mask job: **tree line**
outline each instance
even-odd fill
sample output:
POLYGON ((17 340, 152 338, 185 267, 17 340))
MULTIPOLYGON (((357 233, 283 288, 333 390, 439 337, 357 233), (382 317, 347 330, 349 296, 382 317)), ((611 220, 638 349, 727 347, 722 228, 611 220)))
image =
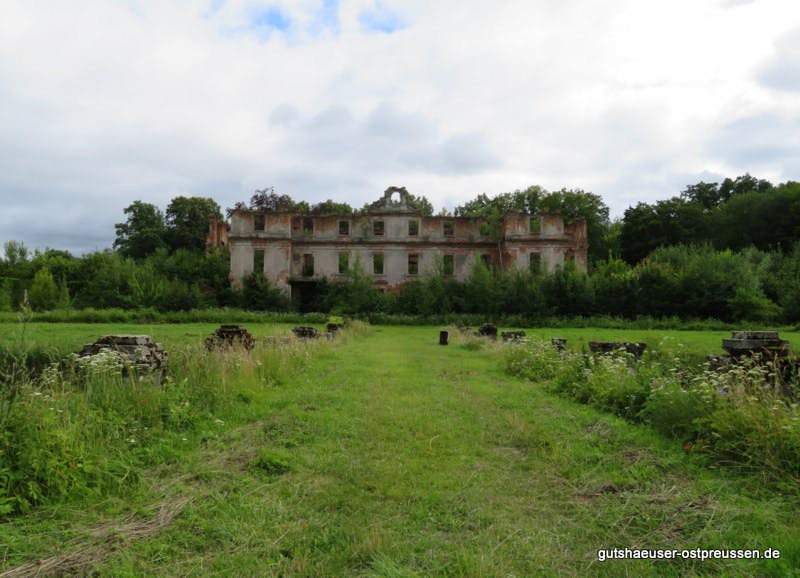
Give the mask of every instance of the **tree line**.
POLYGON ((735 179, 726 178, 722 183, 699 183, 689 186, 677 196, 651 204, 641 203, 627 209, 622 220, 619 233, 619 247, 622 258, 631 265, 645 259, 655 248, 680 244, 700 244, 707 243, 720 250, 728 249, 737 250, 753 247, 762 250, 790 250, 795 241, 800 239, 800 183, 792 181, 776 185, 746 174, 735 179))
MULTIPOLYGON (((547 190, 537 186, 491 196, 483 193, 453 210, 455 216, 482 217, 489 235, 508 211, 561 213, 568 224, 576 219, 587 219, 590 273, 584 275, 568 266, 547 277, 530 271, 502 272, 477 265, 463 284, 434 269, 392 295, 376 292, 369 278, 355 266, 344 284, 321 281, 311 307, 322 312, 362 313, 379 312, 424 315, 439 313, 523 314, 533 317, 606 314, 632 318, 640 315, 797 322, 800 316, 800 184, 791 181, 777 185, 746 175, 720 182, 691 185, 673 198, 628 208, 623 218, 613 222, 600 196, 578 189, 547 190)), ((166 311, 222 306, 261 310, 289 311, 294 305, 261 275, 249 275, 237 290, 229 283, 229 260, 226 248, 204 249, 209 220, 222 218, 221 208, 209 197, 175 197, 163 212, 157 206, 136 200, 124 210, 125 221, 117 224, 114 248, 77 257, 57 249, 30 252, 21 242, 6 241, 0 265, 0 310, 18 309, 26 294, 31 306, 38 311, 59 308, 151 308, 166 311)), ((314 215, 359 214, 367 210, 330 200, 312 205, 267 188, 255 191, 248 204, 242 202, 226 210, 294 211, 314 215)), ((423 195, 409 199, 425 215, 433 214, 433 205, 423 195)))
MULTIPOLYGON (((519 315, 533 320, 560 317, 607 315, 632 319, 643 316, 704 319, 713 318, 725 321, 800 322, 800 241, 788 252, 766 252, 751 248, 741 251, 717 250, 709 245, 664 247, 654 250, 647 259, 633 267, 615 257, 598 263, 591 275, 577 271, 571 262, 547 276, 533 271, 498 271, 489 268, 478 259, 463 283, 441 273, 441 267, 404 286, 396 293, 382 293, 374 290, 370 277, 356 266, 344 283, 323 282, 308 310, 346 314, 384 313, 429 316, 456 313, 478 313, 492 316, 519 315)), ((260 305, 265 309, 275 308, 277 295, 269 298, 260 290, 264 300, 260 305)), ((251 285, 264 284, 263 275, 254 273, 245 282, 251 285)))

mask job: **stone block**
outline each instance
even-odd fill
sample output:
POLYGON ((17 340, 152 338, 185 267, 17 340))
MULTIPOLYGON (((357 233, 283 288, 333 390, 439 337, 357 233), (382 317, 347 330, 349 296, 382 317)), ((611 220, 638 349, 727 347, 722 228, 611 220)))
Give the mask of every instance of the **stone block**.
POLYGON ((154 383, 159 384, 166 370, 168 354, 159 343, 154 342, 150 336, 144 335, 107 335, 90 344, 85 344, 76 357, 83 357, 94 356, 104 351, 112 352, 116 354, 122 364, 123 375, 127 375, 132 372, 137 375, 140 379, 148 375, 154 383))
POLYGON ((525 331, 505 331, 501 333, 502 339, 504 342, 511 341, 519 341, 527 336, 526 335, 525 331))
POLYGON ((292 328, 292 331, 296 337, 301 339, 318 338, 318 333, 314 327, 309 327, 300 326, 292 328))
POLYGON ((592 353, 597 354, 604 354, 624 352, 633 355, 638 360, 647 348, 647 343, 627 342, 589 342, 589 348, 592 353))
POLYGON ((491 323, 485 323, 480 325, 476 334, 477 336, 482 337, 488 337, 496 341, 498 331, 497 326, 491 323))
POLYGON ((206 348, 210 351, 214 349, 218 349, 232 347, 241 347, 250 351, 255 345, 255 340, 251 334, 244 328, 238 325, 222 325, 210 336, 205 341, 206 348))

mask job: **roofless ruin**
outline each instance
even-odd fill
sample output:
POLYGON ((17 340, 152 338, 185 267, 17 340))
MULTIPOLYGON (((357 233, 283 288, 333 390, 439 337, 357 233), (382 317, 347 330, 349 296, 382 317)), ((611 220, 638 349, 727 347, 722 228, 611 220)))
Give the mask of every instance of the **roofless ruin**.
POLYGON ((587 256, 586 221, 579 220, 566 226, 560 214, 507 213, 491 228, 485 218, 441 216, 426 217, 408 203, 408 192, 403 188, 391 187, 362 215, 315 216, 287 211, 262 212, 249 209, 237 209, 231 214, 230 225, 212 222, 208 241, 212 244, 226 244, 230 247, 231 277, 235 285, 253 271, 262 271, 272 284, 297 298, 310 291, 323 277, 333 281, 344 279, 357 262, 380 290, 391 291, 429 272, 437 271, 461 281, 467 278, 474 262, 480 258, 489 266, 506 270, 531 270, 548 274, 571 260, 581 272, 586 270, 587 256))

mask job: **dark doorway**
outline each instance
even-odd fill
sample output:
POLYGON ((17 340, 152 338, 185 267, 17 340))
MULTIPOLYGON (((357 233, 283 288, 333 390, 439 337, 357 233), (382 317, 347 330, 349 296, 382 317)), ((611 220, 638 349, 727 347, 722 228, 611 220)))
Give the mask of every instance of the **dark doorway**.
POLYGON ((291 295, 292 301, 297 309, 302 313, 307 313, 313 311, 315 300, 317 293, 317 281, 294 280, 290 282, 291 286, 291 295))

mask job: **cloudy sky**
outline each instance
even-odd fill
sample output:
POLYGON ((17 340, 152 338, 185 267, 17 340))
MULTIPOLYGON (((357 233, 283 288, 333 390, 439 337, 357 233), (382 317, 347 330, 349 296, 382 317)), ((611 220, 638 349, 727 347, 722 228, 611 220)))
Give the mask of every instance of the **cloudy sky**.
POLYGON ((164 207, 177 195, 211 196, 224 208, 266 186, 311 203, 330 198, 358 207, 379 197, 389 185, 403 186, 450 209, 482 192, 493 194, 537 184, 549 189, 581 188, 601 195, 617 217, 631 204, 670 197, 689 184, 748 173, 777 182, 800 179, 800 3, 796 0, 424 0, 78 0, 3 0, 0 36, 0 240, 17 239, 31 248, 49 246, 79 253, 111 246, 125 207, 137 199, 164 207))

